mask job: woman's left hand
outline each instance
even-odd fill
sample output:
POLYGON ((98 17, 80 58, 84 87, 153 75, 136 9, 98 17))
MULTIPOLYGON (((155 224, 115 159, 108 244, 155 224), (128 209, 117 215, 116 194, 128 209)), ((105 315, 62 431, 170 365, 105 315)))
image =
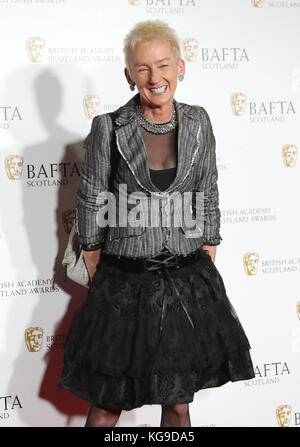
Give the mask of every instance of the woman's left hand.
POLYGON ((208 245, 204 245, 201 247, 203 250, 207 250, 213 262, 214 263, 215 263, 216 251, 216 246, 208 245))

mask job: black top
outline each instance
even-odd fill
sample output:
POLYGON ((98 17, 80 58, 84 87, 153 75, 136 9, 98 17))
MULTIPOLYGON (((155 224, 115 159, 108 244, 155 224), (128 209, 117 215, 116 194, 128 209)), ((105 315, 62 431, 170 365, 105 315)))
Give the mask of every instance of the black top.
POLYGON ((173 167, 175 168, 170 168, 159 170, 157 170, 149 169, 152 183, 161 191, 165 191, 168 187, 173 181, 175 179, 177 167, 173 167))

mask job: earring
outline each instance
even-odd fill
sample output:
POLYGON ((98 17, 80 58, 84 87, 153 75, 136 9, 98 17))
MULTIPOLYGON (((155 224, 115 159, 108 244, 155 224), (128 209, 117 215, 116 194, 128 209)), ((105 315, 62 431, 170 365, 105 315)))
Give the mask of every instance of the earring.
POLYGON ((130 84, 130 90, 133 91, 135 90, 135 85, 130 84))
POLYGON ((184 79, 184 74, 183 76, 182 74, 178 76, 178 80, 182 82, 184 79))

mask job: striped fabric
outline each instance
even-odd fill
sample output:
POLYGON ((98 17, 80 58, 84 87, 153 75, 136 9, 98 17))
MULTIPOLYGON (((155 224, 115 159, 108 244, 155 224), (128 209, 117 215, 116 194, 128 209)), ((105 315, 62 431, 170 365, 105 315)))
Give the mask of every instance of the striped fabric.
POLYGON ((142 131, 138 123, 135 106, 139 101, 138 93, 126 104, 114 112, 100 115, 93 118, 91 130, 84 142, 85 153, 81 169, 81 175, 79 187, 76 193, 76 227, 81 247, 86 251, 101 249, 107 253, 131 257, 148 257, 156 255, 165 247, 172 253, 186 255, 205 244, 218 246, 222 239, 219 232, 220 224, 219 196, 217 183, 218 175, 216 164, 215 140, 209 117, 204 108, 174 101, 178 119, 178 163, 176 177, 167 190, 162 192, 151 182, 147 151, 143 140, 142 131), (184 220, 180 226, 172 224, 172 220, 178 208, 172 198, 174 194, 180 197, 187 192, 193 193, 191 212, 194 217, 197 210, 201 225, 197 225, 192 233, 184 220), (109 224, 105 227, 99 225, 105 210, 105 199, 107 190, 114 195, 116 213, 111 209, 109 224), (139 217, 141 224, 137 227, 120 223, 120 218, 128 216, 129 223, 138 202, 141 210, 139 217), (159 205, 156 223, 150 222, 150 213, 152 204, 159 205), (131 193, 139 194, 140 200, 134 203, 127 200, 131 193), (197 203, 194 192, 198 192, 202 200, 197 203), (119 194, 120 188, 124 192, 123 196, 119 194), (114 166, 113 174, 110 167, 114 166))

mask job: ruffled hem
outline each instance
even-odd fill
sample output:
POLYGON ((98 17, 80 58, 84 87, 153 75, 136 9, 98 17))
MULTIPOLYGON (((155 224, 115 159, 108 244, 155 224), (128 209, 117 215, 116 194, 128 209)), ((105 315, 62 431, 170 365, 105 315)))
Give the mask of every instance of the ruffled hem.
POLYGON ((133 378, 149 376, 155 372, 167 374, 191 372, 193 370, 220 369, 225 360, 231 361, 233 365, 238 358, 250 347, 248 340, 240 326, 234 319, 222 303, 216 303, 211 316, 207 311, 204 319, 200 312, 193 312, 194 329, 189 323, 184 312, 166 314, 163 330, 160 335, 159 328, 160 320, 157 315, 126 319, 113 317, 108 313, 98 310, 87 305, 75 318, 68 336, 64 344, 65 356, 65 362, 70 365, 75 364, 84 366, 88 371, 106 374, 117 377, 124 375, 133 378))
POLYGON ((158 404, 163 405, 185 403, 193 402, 195 393, 203 389, 219 387, 229 382, 253 379, 252 364, 250 356, 247 351, 238 361, 238 367, 236 358, 234 367, 230 362, 225 362, 219 370, 191 371, 188 373, 183 373, 163 374, 159 372, 150 376, 135 378, 124 376, 110 376, 95 371, 90 378, 85 367, 77 365, 75 368, 65 364, 58 386, 62 389, 71 392, 84 400, 93 404, 108 408, 115 409, 131 410, 142 406, 146 404, 151 405, 158 404))

